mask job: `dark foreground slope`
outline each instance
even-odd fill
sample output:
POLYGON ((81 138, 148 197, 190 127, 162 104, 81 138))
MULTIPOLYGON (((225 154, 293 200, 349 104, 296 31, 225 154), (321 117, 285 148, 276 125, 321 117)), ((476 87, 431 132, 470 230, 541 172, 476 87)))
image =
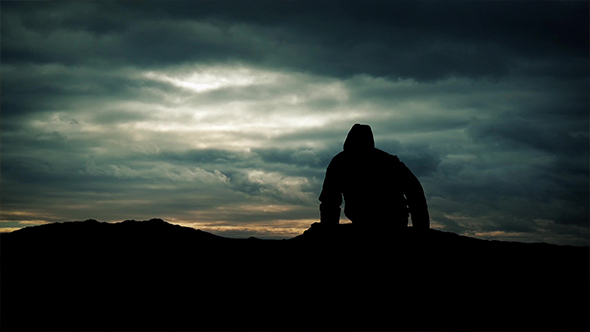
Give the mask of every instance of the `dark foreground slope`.
POLYGON ((305 234, 289 240, 229 239, 155 219, 142 222, 131 221, 115 224, 88 221, 37 226, 1 235, 1 326, 3 330, 535 330, 589 330, 589 248, 479 240, 438 231, 416 232, 410 228, 402 232, 364 232, 347 224, 328 231, 315 223, 305 234))

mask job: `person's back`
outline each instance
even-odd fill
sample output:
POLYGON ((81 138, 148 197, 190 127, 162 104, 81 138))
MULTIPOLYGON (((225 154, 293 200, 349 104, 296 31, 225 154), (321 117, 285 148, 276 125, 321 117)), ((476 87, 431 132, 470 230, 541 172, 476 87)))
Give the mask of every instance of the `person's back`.
POLYGON ((406 227, 408 223, 408 215, 412 214, 412 223, 415 228, 428 229, 430 225, 426 201, 422 187, 417 179, 405 165, 395 156, 375 148, 373 136, 371 129, 368 125, 355 124, 350 131, 345 141, 343 151, 335 156, 328 167, 320 199, 321 223, 329 225, 338 224, 340 216, 340 206, 344 195, 345 207, 345 215, 356 225, 374 228, 391 227, 406 227))

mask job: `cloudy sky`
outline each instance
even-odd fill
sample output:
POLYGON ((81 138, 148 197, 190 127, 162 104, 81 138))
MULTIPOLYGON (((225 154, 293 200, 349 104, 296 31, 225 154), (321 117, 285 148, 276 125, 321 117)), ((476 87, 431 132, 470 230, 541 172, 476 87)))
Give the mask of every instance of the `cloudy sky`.
POLYGON ((421 181, 427 195, 433 228, 486 239, 583 245, 589 244, 589 2, 576 2, 470 2, 208 1, 204 2, 1 2, 1 200, 0 227, 5 231, 48 222, 93 219, 101 221, 142 220, 157 218, 231 237, 288 238, 299 234, 319 219, 318 198, 328 162, 341 150, 347 132, 355 122, 372 125, 377 147, 399 156, 421 181))

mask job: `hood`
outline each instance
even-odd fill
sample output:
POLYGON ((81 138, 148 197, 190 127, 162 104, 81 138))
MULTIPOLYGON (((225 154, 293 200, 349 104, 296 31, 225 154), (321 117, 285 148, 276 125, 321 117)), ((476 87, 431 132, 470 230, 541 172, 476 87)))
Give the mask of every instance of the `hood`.
POLYGON ((358 152, 367 151, 371 150, 375 148, 374 140, 372 131, 370 125, 356 124, 350 130, 346 139, 343 147, 344 151, 358 152))

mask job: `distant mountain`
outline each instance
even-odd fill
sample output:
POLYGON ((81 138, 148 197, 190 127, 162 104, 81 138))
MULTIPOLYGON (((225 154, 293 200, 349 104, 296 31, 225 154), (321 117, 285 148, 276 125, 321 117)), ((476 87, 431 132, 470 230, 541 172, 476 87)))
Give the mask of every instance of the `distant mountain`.
POLYGON ((589 247, 579 247, 480 240, 434 230, 420 232, 410 228, 403 230, 364 230, 350 224, 329 228, 316 223, 298 237, 286 240, 231 239, 153 219, 148 221, 128 221, 112 224, 92 220, 36 226, 1 235, 1 313, 0 328, 6 330, 377 330, 589 330, 589 264, 589 247))

